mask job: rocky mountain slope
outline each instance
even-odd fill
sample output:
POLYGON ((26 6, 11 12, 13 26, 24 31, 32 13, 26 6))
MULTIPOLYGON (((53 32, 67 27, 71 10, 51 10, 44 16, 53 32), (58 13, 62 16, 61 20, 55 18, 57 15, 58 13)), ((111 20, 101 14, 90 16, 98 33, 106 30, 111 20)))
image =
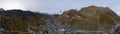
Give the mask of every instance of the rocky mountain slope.
POLYGON ((34 13, 29 11, 15 10, 7 10, 3 11, 0 11, 0 28, 4 28, 6 32, 7 31, 16 31, 27 32, 26 29, 29 25, 31 25, 35 27, 38 27, 38 25, 44 23, 44 20, 40 17, 34 13))
POLYGON ((118 22, 119 24, 120 19, 118 15, 109 8, 107 7, 103 7, 91 6, 87 6, 89 7, 80 8, 82 9, 78 10, 73 9, 63 12, 63 14, 59 16, 56 20, 57 20, 63 23, 67 23, 71 25, 76 28, 80 29, 81 30, 94 31, 107 31, 113 27, 111 26, 115 26, 118 22))

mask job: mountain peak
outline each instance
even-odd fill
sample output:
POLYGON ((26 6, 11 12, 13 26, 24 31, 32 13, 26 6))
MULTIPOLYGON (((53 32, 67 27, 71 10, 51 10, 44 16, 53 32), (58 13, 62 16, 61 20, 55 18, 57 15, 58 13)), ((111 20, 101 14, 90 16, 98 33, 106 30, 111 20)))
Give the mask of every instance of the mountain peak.
POLYGON ((0 8, 0 11, 4 11, 4 9, 2 8, 0 8))
POLYGON ((90 7, 98 7, 94 5, 90 5, 92 6, 87 6, 90 7))
POLYGON ((78 10, 70 10, 63 12, 63 14, 62 15, 58 17, 58 21, 62 21, 61 22, 70 24, 77 28, 84 30, 99 30, 99 28, 101 28, 107 29, 111 28, 111 26, 115 25, 118 18, 117 14, 113 12, 110 8, 106 7, 100 7, 96 6, 92 5, 94 6, 90 6, 86 7, 80 9, 82 10, 76 11, 78 10), (87 25, 86 26, 86 24, 87 24, 87 25), (97 26, 94 26, 95 25, 97 26), (108 28, 108 26, 109 26, 109 27, 108 28), (93 28, 90 28, 91 27, 93 28), (104 27, 105 27, 106 28, 104 28, 104 27))
POLYGON ((79 10, 80 13, 88 16, 100 15, 101 14, 112 16, 117 16, 117 14, 108 7, 100 7, 96 6, 92 5, 94 6, 90 6, 86 7, 80 9, 82 10, 79 10))
POLYGON ((99 10, 103 10, 103 12, 108 11, 113 11, 108 7, 100 7, 92 5, 93 6, 90 6, 82 8, 81 9, 80 11, 99 11, 102 12, 99 10))

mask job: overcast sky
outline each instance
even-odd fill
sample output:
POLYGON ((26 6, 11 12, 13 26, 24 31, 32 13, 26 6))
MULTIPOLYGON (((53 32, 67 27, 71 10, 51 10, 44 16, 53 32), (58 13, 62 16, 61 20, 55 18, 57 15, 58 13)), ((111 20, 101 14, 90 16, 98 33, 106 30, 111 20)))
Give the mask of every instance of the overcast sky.
POLYGON ((78 10, 83 7, 88 7, 86 6, 94 5, 104 7, 109 7, 110 8, 118 14, 120 15, 120 0, 0 0, 0 8, 8 9, 21 9, 34 11, 47 13, 52 14, 61 13, 60 10, 63 11, 71 9, 78 9, 78 10), (9 7, 10 8, 8 8, 8 7, 9 7))

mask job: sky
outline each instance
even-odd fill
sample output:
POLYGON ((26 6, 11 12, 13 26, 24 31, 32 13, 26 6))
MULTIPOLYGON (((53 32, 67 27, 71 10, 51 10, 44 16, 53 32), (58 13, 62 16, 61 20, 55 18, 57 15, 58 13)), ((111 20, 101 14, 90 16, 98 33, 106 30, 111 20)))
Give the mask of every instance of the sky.
POLYGON ((40 12, 52 14, 59 14, 63 13, 59 11, 63 11, 71 9, 75 9, 80 10, 81 8, 89 6, 94 5, 102 7, 108 7, 112 9, 113 11, 119 15, 120 15, 120 0, 0 0, 0 8, 3 8, 7 10, 12 9, 17 9, 28 10, 36 12, 40 12))

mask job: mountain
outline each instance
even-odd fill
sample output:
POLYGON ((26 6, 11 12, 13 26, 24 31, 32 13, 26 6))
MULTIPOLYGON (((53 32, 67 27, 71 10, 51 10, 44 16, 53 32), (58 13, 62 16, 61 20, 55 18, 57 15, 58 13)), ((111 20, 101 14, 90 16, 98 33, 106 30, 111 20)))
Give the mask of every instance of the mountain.
POLYGON ((46 22, 44 22, 44 21, 40 16, 33 12, 29 11, 17 10, 18 9, 14 10, 10 10, 0 11, 0 28, 6 29, 4 30, 7 31, 14 31, 27 32, 26 28, 29 26, 39 27, 37 26, 46 22))
POLYGON ((119 23, 120 19, 118 15, 109 8, 107 7, 101 7, 93 6, 90 6, 82 8, 79 10, 73 9, 66 11, 65 11, 59 16, 58 16, 56 20, 62 22, 63 23, 67 23, 71 25, 76 28, 80 29, 81 30, 93 31, 97 31, 108 30, 112 28, 112 26, 117 25, 115 24, 119 23))

